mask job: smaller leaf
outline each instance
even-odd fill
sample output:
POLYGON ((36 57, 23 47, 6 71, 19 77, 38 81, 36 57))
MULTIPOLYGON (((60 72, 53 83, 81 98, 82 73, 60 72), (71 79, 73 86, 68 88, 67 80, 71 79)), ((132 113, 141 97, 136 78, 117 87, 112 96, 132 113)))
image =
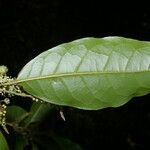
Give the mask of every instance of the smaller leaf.
POLYGON ((23 138, 21 135, 17 135, 16 140, 15 146, 15 150, 23 150, 24 148, 27 144, 27 139, 23 138))
POLYGON ((30 114, 27 120, 26 121, 26 126, 32 123, 36 122, 40 122, 50 111, 54 108, 53 105, 49 104, 50 103, 45 103, 41 104, 40 102, 33 102, 30 112, 30 114))
POLYGON ((0 131, 0 150, 9 150, 9 148, 6 140, 2 133, 0 131))
POLYGON ((21 121, 24 117, 24 115, 25 117, 27 113, 28 115, 27 111, 22 108, 18 106, 10 106, 7 108, 6 119, 7 117, 7 122, 12 122, 21 121))
POLYGON ((46 133, 44 134, 39 134, 39 133, 35 136, 34 141, 38 146, 39 149, 50 150, 48 149, 57 150, 82 150, 82 149, 78 144, 73 142, 70 140, 69 139, 60 137, 53 135, 52 136, 46 133))
POLYGON ((77 144, 73 142, 68 139, 60 137, 58 137, 55 139, 58 144, 59 148, 62 150, 82 150, 80 146, 77 144))
POLYGON ((39 150, 37 146, 37 144, 36 146, 33 142, 32 146, 32 150, 39 150))

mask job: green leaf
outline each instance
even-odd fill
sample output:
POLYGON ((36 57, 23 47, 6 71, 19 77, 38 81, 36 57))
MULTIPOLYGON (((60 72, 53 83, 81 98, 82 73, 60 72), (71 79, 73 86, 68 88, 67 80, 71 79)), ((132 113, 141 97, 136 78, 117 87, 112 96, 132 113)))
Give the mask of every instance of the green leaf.
POLYGON ((34 140, 35 143, 37 143, 39 149, 50 150, 48 149, 57 150, 82 150, 82 148, 76 143, 75 143, 68 139, 56 136, 55 135, 51 136, 47 133, 43 134, 39 134, 39 135, 37 134, 34 140))
POLYGON ((22 108, 18 106, 9 106, 8 108, 7 106, 7 111, 6 116, 7 122, 15 122, 22 121, 23 118, 24 120, 24 117, 28 114, 27 111, 22 108))
POLYGON ((22 136, 21 135, 17 135, 16 137, 15 144, 15 150, 24 150, 24 148, 27 144, 28 143, 27 139, 26 139, 22 136))
POLYGON ((0 131, 0 150, 9 150, 9 148, 6 140, 2 133, 0 131))
POLYGON ((37 147, 38 146, 33 143, 32 144, 32 150, 39 150, 39 148, 37 147))
POLYGON ((82 148, 77 144, 73 142, 68 139, 60 137, 55 137, 56 142, 58 147, 59 147, 60 150, 82 150, 82 148))
POLYGON ((39 122, 43 120, 46 115, 53 109, 53 106, 51 104, 45 103, 41 104, 40 102, 33 102, 32 106, 30 110, 30 114, 26 121, 26 126, 30 124, 35 122, 39 122))
POLYGON ((63 105, 75 107, 83 109, 99 109, 107 107, 117 107, 122 105, 128 102, 132 98, 136 96, 141 96, 150 93, 150 42, 141 41, 135 40, 119 37, 107 37, 105 38, 85 38, 81 39, 68 43, 63 44, 53 48, 41 54, 29 62, 22 70, 19 75, 17 79, 19 84, 23 86, 24 90, 33 95, 43 100, 44 101, 60 105, 63 105))

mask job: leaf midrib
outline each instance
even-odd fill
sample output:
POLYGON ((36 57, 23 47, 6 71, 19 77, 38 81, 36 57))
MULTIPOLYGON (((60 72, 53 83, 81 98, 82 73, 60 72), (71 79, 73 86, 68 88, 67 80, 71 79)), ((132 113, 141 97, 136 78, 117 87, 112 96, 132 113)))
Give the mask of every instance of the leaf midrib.
POLYGON ((102 75, 107 74, 105 75, 110 74, 128 74, 143 73, 150 72, 150 70, 145 70, 141 71, 136 71, 130 72, 132 71, 122 72, 117 72, 119 71, 111 72, 107 71, 109 72, 79 72, 73 73, 75 72, 69 73, 53 74, 46 76, 33 77, 25 79, 16 80, 16 83, 20 83, 36 80, 49 79, 53 78, 66 77, 80 76, 87 75, 94 75, 92 76, 97 75, 102 75))

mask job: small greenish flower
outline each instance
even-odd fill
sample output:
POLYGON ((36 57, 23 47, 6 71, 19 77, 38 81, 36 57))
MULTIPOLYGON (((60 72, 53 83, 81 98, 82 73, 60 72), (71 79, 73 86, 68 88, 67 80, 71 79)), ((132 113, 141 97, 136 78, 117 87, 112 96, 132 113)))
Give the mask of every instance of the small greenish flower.
POLYGON ((2 76, 6 75, 6 74, 8 70, 9 69, 5 66, 0 66, 0 76, 2 76))

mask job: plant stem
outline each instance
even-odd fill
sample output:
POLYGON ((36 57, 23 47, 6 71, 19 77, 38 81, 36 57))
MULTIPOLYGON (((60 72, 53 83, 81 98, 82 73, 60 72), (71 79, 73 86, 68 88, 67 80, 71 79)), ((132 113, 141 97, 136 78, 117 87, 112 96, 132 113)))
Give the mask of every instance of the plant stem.
POLYGON ((0 89, 0 94, 1 92, 14 95, 18 96, 25 97, 33 98, 33 96, 23 93, 19 93, 12 91, 4 90, 0 89))

